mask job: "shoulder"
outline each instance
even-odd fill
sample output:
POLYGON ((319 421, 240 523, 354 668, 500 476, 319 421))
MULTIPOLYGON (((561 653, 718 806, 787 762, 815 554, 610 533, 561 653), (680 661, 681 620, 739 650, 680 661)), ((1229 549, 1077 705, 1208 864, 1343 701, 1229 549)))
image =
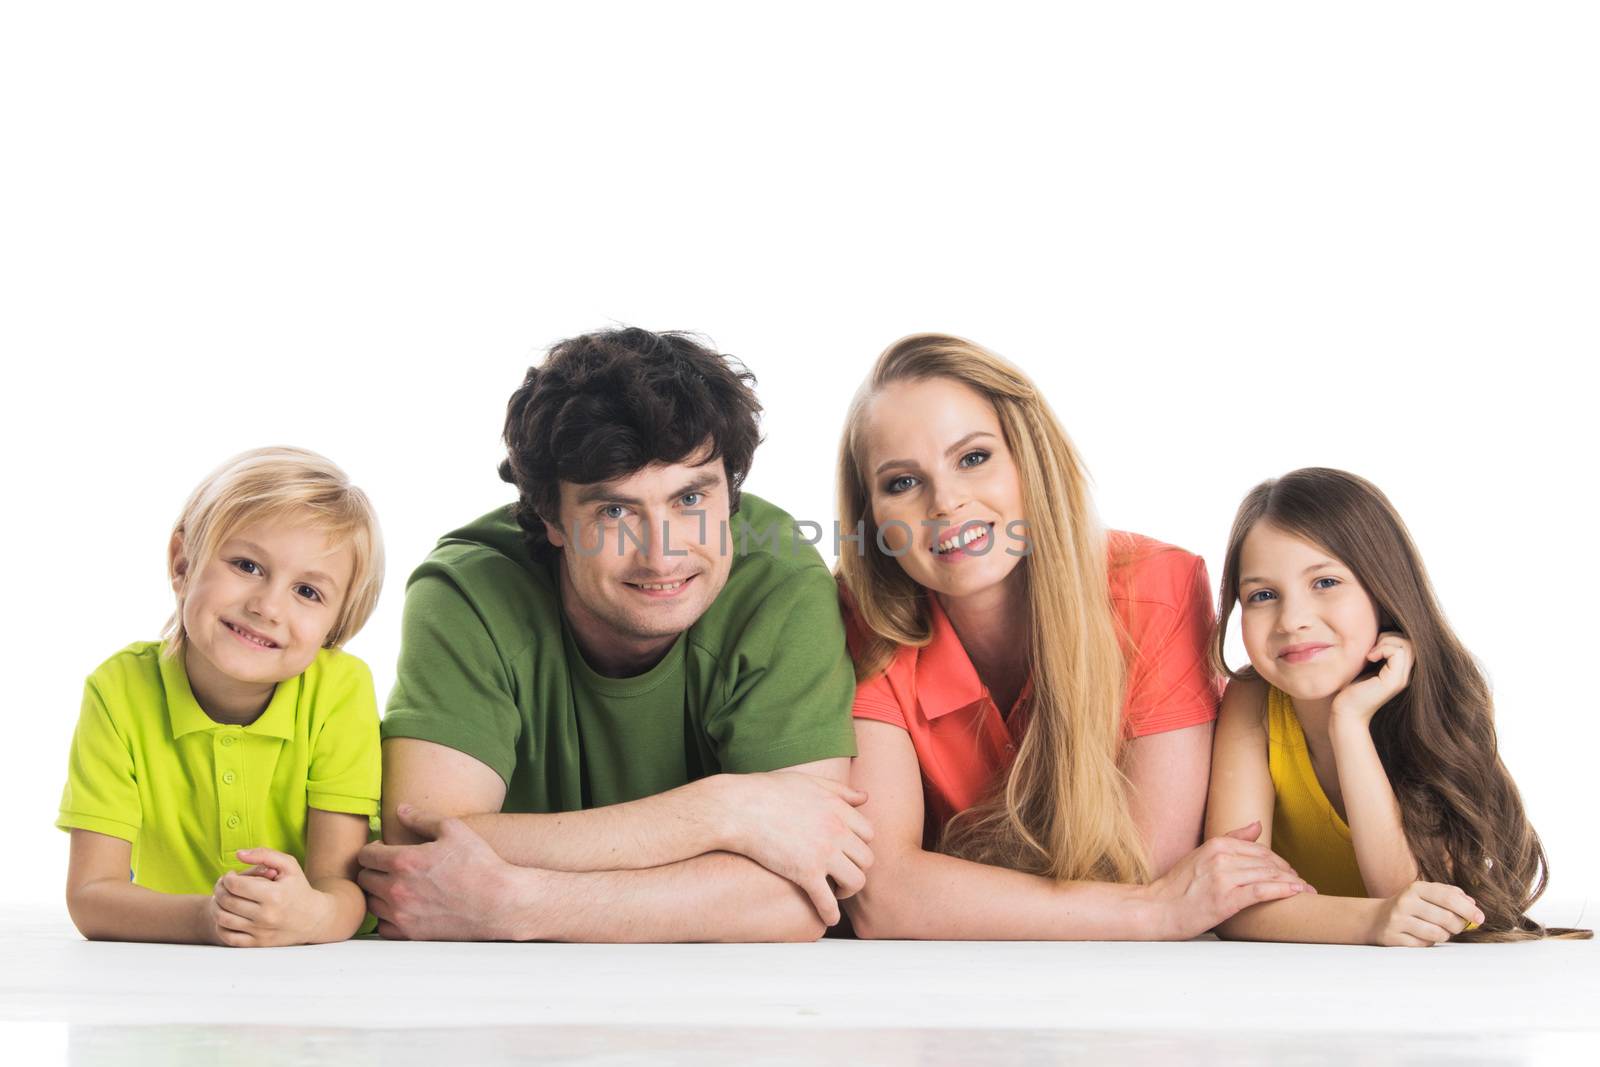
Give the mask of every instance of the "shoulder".
POLYGON ((476 615, 497 638, 530 633, 559 623, 559 594, 550 567, 531 556, 510 504, 494 510, 443 536, 407 581, 407 608, 437 620, 460 619, 463 611, 476 615))
POLYGON ((307 683, 320 688, 346 688, 357 686, 371 687, 373 683, 370 668, 362 659, 344 650, 335 648, 323 648, 303 675, 307 683))
POLYGON ((1270 687, 1262 679, 1246 677, 1229 679, 1223 696, 1219 720, 1220 726, 1243 729, 1264 730, 1266 722, 1270 687))
POLYGON ((837 595, 833 578, 815 547, 800 537, 795 520, 788 513, 756 496, 744 493, 739 512, 728 522, 729 550, 733 555, 728 580, 709 608, 694 625, 695 631, 741 630, 760 617, 771 615, 791 616, 796 614, 838 618, 837 595))
POLYGON ((88 677, 88 684, 104 696, 141 697, 159 697, 162 692, 161 667, 162 643, 158 641, 134 642, 103 661, 88 677))
POLYGON ((1200 557, 1183 549, 1139 534, 1121 531, 1111 531, 1107 533, 1108 573, 1111 597, 1114 603, 1160 605, 1176 608, 1185 607, 1193 600, 1197 586, 1204 590, 1205 564, 1200 557))

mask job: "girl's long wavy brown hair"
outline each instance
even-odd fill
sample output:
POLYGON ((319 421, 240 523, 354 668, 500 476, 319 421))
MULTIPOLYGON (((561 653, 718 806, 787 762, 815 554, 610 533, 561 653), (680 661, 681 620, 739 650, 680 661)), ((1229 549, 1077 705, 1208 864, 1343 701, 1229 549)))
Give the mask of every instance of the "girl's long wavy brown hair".
POLYGON ((992 403, 1019 475, 1031 554, 1021 559, 1027 593, 1030 668, 1034 686, 1030 722, 1010 770, 988 799, 949 821, 939 847, 963 858, 1057 878, 1141 882, 1150 878, 1145 850, 1130 811, 1122 768, 1122 711, 1126 664, 1109 597, 1106 539, 1092 508, 1085 469, 1075 449, 1035 387, 1017 368, 973 342, 939 333, 903 337, 882 354, 851 404, 841 444, 838 472, 840 526, 851 531, 865 523, 859 549, 841 551, 837 575, 856 606, 866 637, 856 656, 858 680, 882 671, 900 646, 925 646, 932 636, 927 594, 890 556, 874 550, 877 531, 862 470, 864 425, 872 399, 891 382, 945 377, 970 387, 992 403))
POLYGON ((1453 937, 1458 941, 1511 941, 1553 936, 1589 938, 1591 931, 1546 929, 1526 915, 1547 884, 1548 864, 1540 839, 1529 822, 1517 788, 1498 753, 1491 693, 1484 675, 1448 625, 1407 528, 1385 495, 1367 480, 1337 469, 1305 468, 1255 486, 1240 505, 1230 535, 1220 585, 1219 619, 1212 650, 1217 667, 1231 678, 1256 677, 1253 669, 1230 670, 1222 653, 1228 622, 1238 598, 1242 544, 1256 524, 1267 523, 1325 549, 1346 566, 1377 604, 1380 629, 1398 631, 1414 645, 1414 664, 1409 685, 1376 712, 1371 727, 1375 746, 1399 802, 1405 834, 1423 880, 1454 884, 1472 897, 1487 918, 1480 928, 1453 937))

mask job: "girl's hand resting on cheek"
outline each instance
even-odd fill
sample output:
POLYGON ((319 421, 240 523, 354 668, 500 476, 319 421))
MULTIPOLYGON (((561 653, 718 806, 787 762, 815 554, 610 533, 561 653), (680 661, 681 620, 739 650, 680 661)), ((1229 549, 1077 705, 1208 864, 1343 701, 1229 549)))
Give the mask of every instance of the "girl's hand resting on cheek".
POLYGON ((1398 894, 1382 902, 1383 906, 1372 932, 1371 943, 1379 946, 1430 947, 1483 922, 1484 916, 1470 897, 1457 887, 1445 884, 1417 881, 1398 894))
POLYGON ((1345 686, 1333 699, 1332 714, 1337 718, 1369 723, 1379 708, 1408 686, 1414 661, 1413 646, 1409 639, 1395 632, 1383 632, 1365 658, 1372 663, 1383 661, 1383 666, 1376 674, 1362 675, 1345 686))

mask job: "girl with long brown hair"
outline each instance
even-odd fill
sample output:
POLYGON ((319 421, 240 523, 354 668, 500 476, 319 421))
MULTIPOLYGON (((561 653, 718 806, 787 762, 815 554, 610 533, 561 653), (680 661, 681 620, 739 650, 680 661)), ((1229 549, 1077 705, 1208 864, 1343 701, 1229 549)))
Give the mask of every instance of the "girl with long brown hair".
POLYGON ((1146 939, 1194 937, 1249 904, 1310 890, 1288 865, 1252 840, 1261 828, 1244 824, 1198 848, 1217 691, 1206 657, 1212 614, 1203 562, 1191 554, 1134 534, 1105 533, 1094 516, 1083 464, 1042 397, 1019 370, 976 344, 944 334, 905 337, 883 353, 850 407, 839 459, 841 527, 857 540, 842 542, 839 569, 857 672, 855 784, 866 792, 875 861, 863 891, 844 902, 858 936, 887 938, 1146 939))
POLYGON ((1212 828, 1255 818, 1271 829, 1262 836, 1318 889, 1318 894, 1262 904, 1234 915, 1218 932, 1238 938, 1423 947, 1449 940, 1508 941, 1551 935, 1590 936, 1588 931, 1547 931, 1526 915, 1548 877, 1545 855, 1497 749, 1491 698, 1484 676, 1445 621, 1415 546, 1395 509, 1375 485, 1344 471, 1309 467, 1256 486, 1240 505, 1230 537, 1221 580, 1222 613, 1212 649, 1217 663, 1231 678, 1218 725, 1207 820, 1212 828), (1237 604, 1249 668, 1230 672, 1222 656, 1227 624, 1237 604))

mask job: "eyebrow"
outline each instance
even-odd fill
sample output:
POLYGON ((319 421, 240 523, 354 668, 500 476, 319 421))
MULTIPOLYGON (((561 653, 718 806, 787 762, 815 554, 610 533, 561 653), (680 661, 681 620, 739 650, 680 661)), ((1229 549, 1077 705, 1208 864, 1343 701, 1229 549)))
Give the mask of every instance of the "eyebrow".
MULTIPOLYGON (((597 483, 580 490, 577 503, 581 505, 599 502, 614 503, 637 507, 645 503, 640 499, 619 494, 612 488, 610 483, 597 483)), ((672 500, 692 492, 702 492, 720 485, 720 480, 716 474, 705 474, 690 481, 670 495, 672 500)))
MULTIPOLYGON (((1342 566, 1336 562, 1329 560, 1325 560, 1313 564, 1307 567, 1301 572, 1303 576, 1322 569, 1342 566)), ((1256 576, 1240 578, 1240 585, 1255 583, 1260 584, 1270 584, 1268 579, 1256 576)))
MULTIPOLYGON (((994 436, 991 432, 979 430, 968 434, 946 449, 945 455, 950 455, 960 450, 975 439, 994 436)), ((875 476, 894 466, 915 466, 914 461, 907 459, 892 459, 880 464, 874 473, 875 476)))
MULTIPOLYGON (((338 582, 329 575, 320 571, 313 570, 311 571, 301 572, 301 577, 337 589, 341 588, 338 582)), ((261 546, 247 540, 237 540, 235 543, 251 552, 251 554, 270 560, 271 554, 261 546)))

